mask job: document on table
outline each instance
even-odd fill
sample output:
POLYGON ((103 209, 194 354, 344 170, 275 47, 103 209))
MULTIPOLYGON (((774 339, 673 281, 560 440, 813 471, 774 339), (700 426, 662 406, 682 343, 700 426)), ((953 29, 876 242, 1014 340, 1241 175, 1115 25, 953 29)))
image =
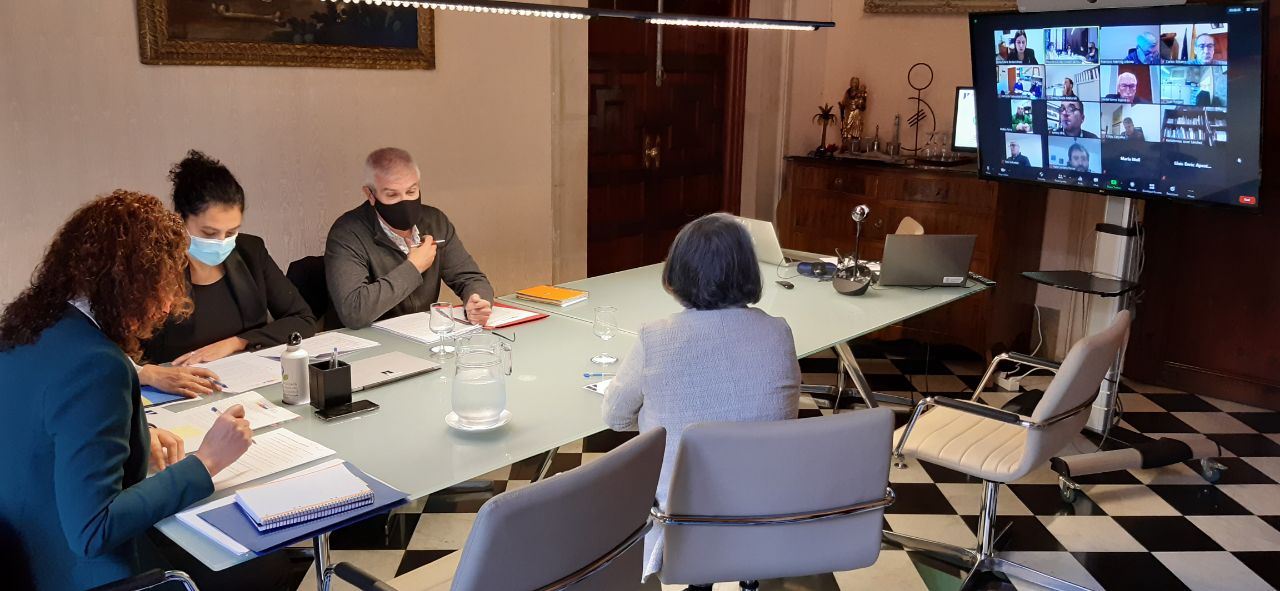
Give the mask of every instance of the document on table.
MULTIPOLYGON (((432 332, 429 325, 430 317, 430 312, 418 312, 375 322, 372 326, 412 340, 427 344, 433 344, 440 340, 440 336, 432 332)), ((451 339, 481 331, 483 327, 476 325, 465 325, 455 323, 455 328, 445 336, 451 339)))
MULTIPOLYGON (((212 509, 230 504, 235 502, 235 495, 229 496, 207 503, 197 505, 176 514, 176 518, 182 523, 236 555, 249 554, 249 549, 198 517, 198 514, 212 509)), ((344 460, 334 459, 296 473, 300 475, 342 464, 344 460)))
MULTIPOLYGON (((380 346, 378 342, 337 331, 332 331, 319 334, 303 340, 301 346, 313 358, 320 358, 330 356, 335 349, 340 355, 354 351, 380 346)), ((280 345, 264 349, 254 352, 254 355, 270 358, 279 359, 286 349, 286 345, 280 345)))
POLYGON ((285 428, 254 436, 252 445, 237 461, 214 476, 213 481, 216 490, 222 490, 299 466, 306 463, 332 455, 337 452, 300 436, 285 428))
MULTIPOLYGON (((504 306, 496 305, 492 307, 491 315, 484 326, 494 328, 500 328, 507 325, 519 323, 528 319, 544 315, 540 313, 504 306)), ((465 311, 463 308, 453 308, 453 317, 460 322, 466 322, 465 311)))
POLYGON ((232 393, 240 393, 281 382, 282 376, 279 361, 252 354, 238 354, 211 362, 193 365, 196 367, 206 368, 218 375, 220 381, 227 386, 223 390, 232 393))
POLYGON ((229 408, 237 404, 243 405, 245 412, 245 419, 249 421, 251 429, 255 430, 298 418, 298 415, 289 410, 273 404, 256 392, 251 391, 214 402, 175 412, 166 408, 153 408, 145 411, 148 423, 169 431, 182 438, 186 453, 194 452, 199 448, 205 435, 220 415, 229 408))

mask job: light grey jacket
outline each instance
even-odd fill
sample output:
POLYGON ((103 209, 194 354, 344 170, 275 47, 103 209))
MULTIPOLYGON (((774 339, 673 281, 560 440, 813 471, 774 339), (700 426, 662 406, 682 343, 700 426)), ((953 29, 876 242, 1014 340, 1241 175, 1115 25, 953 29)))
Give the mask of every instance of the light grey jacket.
MULTIPOLYGON (((656 496, 660 507, 665 507, 676 451, 685 426, 710 421, 765 421, 791 419, 797 416, 801 375, 790 328, 785 320, 751 307, 706 311, 686 310, 642 327, 637 342, 624 359, 607 390, 602 410, 605 421, 613 430, 649 430, 661 426, 667 429, 666 450, 656 496)), ((646 576, 660 569, 662 549, 660 532, 655 529, 646 538, 646 576)))
POLYGON ((494 299, 493 288, 465 248, 454 227, 442 211, 424 204, 416 223, 419 232, 447 242, 439 246, 435 261, 425 272, 419 273, 404 253, 385 233, 373 207, 367 202, 338 218, 329 231, 325 252, 325 270, 331 306, 344 326, 351 328, 365 327, 380 319, 429 310, 431 304, 439 300, 441 280, 465 302, 473 293, 490 302, 494 299))

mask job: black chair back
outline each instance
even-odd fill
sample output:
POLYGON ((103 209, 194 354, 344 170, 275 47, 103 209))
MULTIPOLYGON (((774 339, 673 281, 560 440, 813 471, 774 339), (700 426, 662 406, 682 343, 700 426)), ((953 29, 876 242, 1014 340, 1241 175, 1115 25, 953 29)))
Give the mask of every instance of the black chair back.
POLYGON ((325 273, 324 256, 307 256, 290 263, 286 272, 286 276, 293 284, 314 313, 321 331, 334 327, 325 326, 330 322, 326 319, 333 316, 329 312, 330 302, 325 273))

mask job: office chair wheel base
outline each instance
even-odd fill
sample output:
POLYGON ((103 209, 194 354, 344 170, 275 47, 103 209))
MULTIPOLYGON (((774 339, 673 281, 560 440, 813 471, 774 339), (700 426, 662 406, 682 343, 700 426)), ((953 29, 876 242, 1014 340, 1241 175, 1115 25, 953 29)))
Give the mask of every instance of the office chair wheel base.
POLYGON ((1206 458, 1200 461, 1201 468, 1200 472, 1203 478, 1211 484, 1216 483, 1220 480, 1222 473, 1227 467, 1213 459, 1206 458))
POLYGON ((904 456, 900 454, 895 454, 893 460, 892 464, 895 469, 903 470, 908 468, 909 466, 905 460, 904 456))
POLYGON ((1075 502, 1078 497, 1079 486, 1075 483, 1060 476, 1058 484, 1060 498, 1065 503, 1071 504, 1075 502))
POLYGON ((748 591, 757 591, 760 586, 759 581, 740 581, 739 583, 740 589, 748 591))

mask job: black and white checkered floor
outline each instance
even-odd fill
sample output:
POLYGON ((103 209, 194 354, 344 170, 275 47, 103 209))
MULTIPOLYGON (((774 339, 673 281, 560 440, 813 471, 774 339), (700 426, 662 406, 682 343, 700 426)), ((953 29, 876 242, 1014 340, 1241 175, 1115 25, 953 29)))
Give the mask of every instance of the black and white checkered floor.
MULTIPOLYGON (((1248 591, 1280 588, 1280 413, 1126 381, 1122 427, 1151 436, 1167 433, 1204 433, 1222 446, 1226 470, 1218 484, 1208 484, 1191 463, 1152 470, 1134 470, 1080 478, 1084 491, 1072 505, 1059 500, 1056 475, 1047 468, 1002 490, 998 513, 1013 524, 1002 542, 1003 556, 1095 589, 1172 591, 1182 589, 1248 591)), ((387 580, 461 549, 479 508, 491 494, 456 497, 433 497, 399 508, 388 521, 375 518, 333 534, 333 560, 352 562, 387 580)), ((890 478, 898 498, 886 515, 886 528, 967 546, 973 546, 981 484, 944 468, 911 461, 908 470, 891 469, 890 478)), ((926 365, 922 347, 867 344, 854 348, 873 389, 910 396, 971 392, 985 367, 975 354, 935 346, 926 365)), ((763 583, 760 589, 798 591, 873 590, 952 590, 958 587, 959 573, 916 554, 886 546, 876 564, 864 570, 763 583)), ((553 463, 553 474, 592 461, 630 437, 626 434, 602 432, 560 449, 553 463)), ((499 492, 527 486, 543 459, 537 455, 490 474, 499 492)), ((835 359, 818 357, 801 361, 806 384, 832 384, 835 377, 835 359)), ((801 417, 828 414, 806 396, 802 402, 801 417)), ((999 406, 1015 395, 1011 391, 984 394, 987 403, 999 406)), ((1043 389, 1049 378, 1030 376, 1021 381, 1023 389, 1043 389)), ((315 589, 310 574, 298 589, 315 589)), ((1080 452, 1095 449, 1081 436, 1080 452)), ((717 591, 738 589, 734 583, 715 586, 717 591)), ((1029 587, 1015 581, 1017 590, 1029 587)), ((351 588, 337 582, 335 589, 351 588)))

